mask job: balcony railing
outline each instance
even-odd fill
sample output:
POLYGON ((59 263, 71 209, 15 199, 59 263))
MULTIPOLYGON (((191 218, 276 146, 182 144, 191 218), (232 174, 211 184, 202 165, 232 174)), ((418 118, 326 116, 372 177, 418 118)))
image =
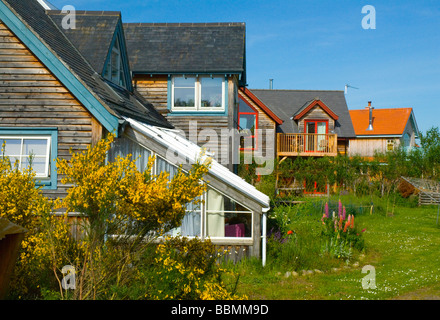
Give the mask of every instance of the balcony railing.
POLYGON ((303 133, 295 134, 289 134, 277 133, 277 156, 337 156, 337 134, 307 134, 303 133))

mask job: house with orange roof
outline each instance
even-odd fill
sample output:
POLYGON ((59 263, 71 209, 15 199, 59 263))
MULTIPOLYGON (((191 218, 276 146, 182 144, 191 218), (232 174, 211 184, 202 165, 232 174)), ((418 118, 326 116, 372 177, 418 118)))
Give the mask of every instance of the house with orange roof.
POLYGON ((408 150, 416 146, 416 140, 420 135, 414 113, 413 108, 392 108, 376 109, 372 107, 371 102, 368 102, 368 106, 363 109, 349 111, 355 132, 356 138, 350 140, 349 145, 349 156, 359 155, 365 157, 373 157, 376 152, 381 153, 385 153, 394 150, 400 146, 402 146, 408 150))

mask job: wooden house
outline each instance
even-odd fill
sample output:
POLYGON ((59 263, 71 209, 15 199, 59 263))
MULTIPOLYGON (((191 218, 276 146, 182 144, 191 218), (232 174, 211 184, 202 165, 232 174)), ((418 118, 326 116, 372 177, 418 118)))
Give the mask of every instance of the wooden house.
POLYGON ((384 153, 392 151, 401 146, 408 150, 416 146, 416 140, 420 135, 414 113, 413 108, 389 108, 379 109, 373 108, 370 101, 368 107, 358 110, 350 110, 351 117, 356 135, 356 138, 350 139, 349 150, 349 156, 373 157, 377 153, 384 153))
MULTIPOLYGON (((31 153, 35 156, 33 166, 45 194, 50 197, 63 197, 70 186, 61 184, 55 165, 56 158, 70 159, 70 150, 76 152, 84 150, 95 143, 109 132, 115 132, 117 138, 108 156, 110 161, 117 155, 131 154, 136 157, 139 170, 144 170, 148 155, 156 155, 155 173, 167 171, 172 175, 180 164, 187 170, 200 153, 201 148, 175 133, 174 126, 132 86, 129 60, 120 12, 102 12, 76 11, 76 29, 63 28, 63 13, 43 7, 38 0, 0 0, 0 140, 6 142, 5 155, 25 166, 31 153), (180 154, 179 161, 169 155, 180 154)), ((265 253, 261 251, 262 222, 269 207, 269 198, 214 160, 207 177, 208 191, 202 196, 205 201, 200 207, 189 206, 181 228, 172 232, 191 237, 210 238, 217 246, 232 246, 245 255, 258 256, 265 253)), ((228 81, 238 81, 238 76, 228 74, 228 81)))
MULTIPOLYGON (((347 152, 349 140, 355 136, 343 91, 303 90, 274 90, 246 89, 249 93, 274 114, 282 122, 276 122, 276 136, 274 145, 276 157, 281 162, 288 158, 305 157, 334 157, 340 154, 345 155, 347 152)), ((310 194, 326 194, 328 189, 327 185, 320 185, 315 181, 297 181, 293 178, 285 178, 281 179, 277 178, 276 187, 278 192, 295 193, 302 192, 310 194)))
POLYGON ((155 106, 158 111, 186 137, 197 144, 206 147, 219 161, 233 171, 234 158, 232 152, 239 148, 231 137, 233 130, 237 128, 236 121, 238 102, 238 88, 246 83, 245 23, 128 23, 124 25, 130 63, 133 76, 133 86, 155 106))
POLYGON ((262 103, 282 120, 282 124, 277 124, 276 133, 276 153, 279 159, 287 157, 311 157, 334 156, 347 153, 348 141, 355 136, 350 116, 343 91, 303 90, 273 90, 249 89, 262 103))

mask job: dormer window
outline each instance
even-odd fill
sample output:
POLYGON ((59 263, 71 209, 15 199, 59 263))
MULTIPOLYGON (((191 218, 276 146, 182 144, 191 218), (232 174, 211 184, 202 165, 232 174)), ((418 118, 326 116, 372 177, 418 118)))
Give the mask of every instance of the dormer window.
POLYGON ((116 39, 114 45, 111 51, 110 58, 106 66, 105 70, 104 77, 114 83, 122 87, 126 87, 125 77, 121 54, 120 46, 118 37, 116 39))

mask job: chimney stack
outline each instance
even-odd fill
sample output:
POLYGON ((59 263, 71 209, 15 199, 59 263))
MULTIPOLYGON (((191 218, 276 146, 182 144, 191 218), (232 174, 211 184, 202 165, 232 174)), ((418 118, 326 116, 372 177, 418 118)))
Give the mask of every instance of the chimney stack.
POLYGON ((269 89, 272 90, 273 88, 273 79, 269 79, 269 89))
POLYGON ((369 116, 369 125, 367 129, 365 130, 368 131, 373 131, 373 120, 372 111, 374 108, 372 106, 372 102, 370 101, 368 102, 369 116))

